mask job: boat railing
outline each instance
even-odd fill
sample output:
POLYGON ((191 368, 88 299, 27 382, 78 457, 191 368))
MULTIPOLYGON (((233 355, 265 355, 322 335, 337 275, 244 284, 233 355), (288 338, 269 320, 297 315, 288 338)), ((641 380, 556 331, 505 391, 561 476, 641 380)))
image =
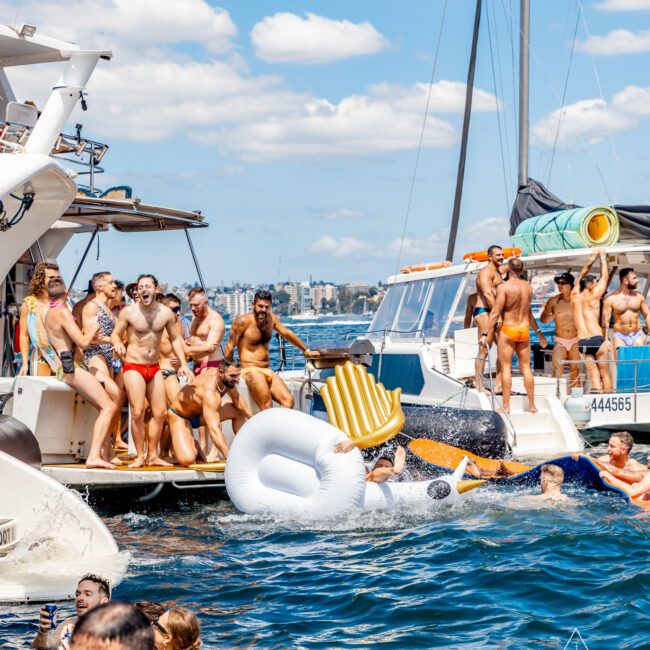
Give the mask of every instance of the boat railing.
POLYGON ((492 369, 489 348, 485 359, 481 358, 481 344, 479 346, 476 357, 477 377, 478 381, 477 390, 480 391, 484 389, 489 390, 492 410, 498 412, 505 421, 513 439, 513 446, 517 446, 517 432, 508 414, 506 413, 502 402, 494 389, 494 384, 492 380, 492 369), (490 382, 488 383, 486 379, 485 370, 486 365, 490 382), (485 361, 481 370, 481 361, 485 361))
MULTIPOLYGON (((81 135, 81 125, 77 123, 75 135, 63 133, 59 134, 51 153, 57 160, 69 162, 83 169, 76 174, 89 176, 89 183, 83 187, 91 193, 95 193, 94 181, 95 175, 104 172, 104 168, 99 165, 110 146, 103 143, 86 138, 81 135)), ((33 127, 16 122, 6 121, 0 123, 0 153, 20 152, 26 144, 33 127)))
MULTIPOLYGON (((633 365, 633 384, 630 389, 617 387, 610 392, 593 392, 584 390, 590 376, 579 376, 580 386, 584 391, 584 395, 588 396, 623 400, 628 399, 625 394, 632 393, 632 400, 631 409, 633 413, 633 422, 638 423, 638 399, 639 393, 647 392, 650 393, 650 383, 639 383, 639 378, 640 374, 642 378, 650 375, 644 373, 639 373, 639 366, 645 364, 650 364, 650 359, 607 359, 603 360, 589 359, 571 360, 567 359, 560 363, 569 365, 594 364, 614 364, 617 368, 623 365, 633 365)), ((619 404, 617 401, 615 405, 611 410, 615 411, 620 410, 627 410, 625 402, 622 403, 622 408, 618 408, 619 404)), ((563 378, 561 376, 557 378, 557 396, 561 396, 560 383, 563 378)), ((614 379, 609 373, 613 383, 614 379)))
MULTIPOLYGON (((407 330, 387 329, 369 330, 361 334, 352 332, 348 332, 345 337, 346 341, 352 336, 359 336, 363 335, 366 336, 374 334, 389 335, 395 334, 402 335, 412 335, 407 338, 415 339, 419 338, 425 341, 427 337, 423 328, 415 330, 407 330)), ((433 338, 440 338, 438 337, 430 337, 433 338)))

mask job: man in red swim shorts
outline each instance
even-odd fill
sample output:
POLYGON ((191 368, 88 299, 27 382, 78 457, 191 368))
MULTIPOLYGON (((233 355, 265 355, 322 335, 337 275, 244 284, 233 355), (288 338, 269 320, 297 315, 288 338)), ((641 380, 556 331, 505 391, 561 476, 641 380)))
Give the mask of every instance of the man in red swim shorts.
POLYGON ((191 376, 173 312, 166 306, 156 301, 158 283, 154 275, 144 274, 139 276, 137 283, 139 302, 122 309, 111 337, 114 353, 118 357, 123 359, 124 383, 131 410, 131 427, 137 455, 131 467, 140 467, 145 465, 170 466, 158 456, 158 447, 167 411, 165 387, 159 364, 162 333, 166 331, 174 353, 181 363, 177 374, 189 380, 191 376), (147 433, 147 453, 145 458, 144 446, 145 440, 145 398, 149 403, 152 414, 147 433), (122 342, 122 337, 125 332, 127 339, 126 349, 122 342))
POLYGON ((508 280, 497 287, 495 302, 490 314, 486 330, 482 335, 484 346, 490 332, 494 329, 497 322, 502 318, 502 324, 497 342, 498 353, 502 375, 503 407, 504 413, 510 413, 510 398, 512 382, 512 365, 514 354, 516 353, 527 393, 530 413, 537 413, 534 398, 534 380, 531 368, 530 326, 534 328, 538 335, 542 347, 546 347, 546 341, 537 324, 531 310, 532 288, 522 277, 524 265, 519 258, 511 258, 508 263, 508 280))

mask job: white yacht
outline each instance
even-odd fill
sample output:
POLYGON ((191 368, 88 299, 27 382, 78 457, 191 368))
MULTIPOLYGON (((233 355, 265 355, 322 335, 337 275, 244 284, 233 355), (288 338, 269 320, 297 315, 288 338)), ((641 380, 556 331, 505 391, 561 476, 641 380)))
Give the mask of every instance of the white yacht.
MULTIPOLYGON (((1 417, 14 418, 24 424, 35 435, 44 473, 69 486, 94 488, 135 487, 147 498, 154 496, 166 485, 181 489, 200 485, 222 487, 222 472, 212 473, 176 467, 173 471, 87 470, 83 465, 96 411, 67 386, 52 377, 17 376, 13 357, 19 307, 26 294, 33 266, 41 260, 53 261, 76 234, 91 234, 80 264, 69 286, 73 285, 97 233, 112 228, 123 233, 180 230, 185 232, 192 257, 196 263, 189 230, 208 226, 200 213, 160 207, 144 203, 127 186, 98 190, 96 183, 108 145, 85 138, 80 127, 71 135, 61 133, 77 101, 83 100, 83 90, 99 59, 111 60, 111 52, 81 50, 77 45, 42 36, 28 25, 20 31, 0 24, 0 248, 0 301, 2 305, 0 324, 0 405, 1 417), (65 68, 41 113, 33 106, 16 101, 5 67, 64 62, 65 68)), ((0 421, 0 452, 4 443, 4 424, 0 421)))

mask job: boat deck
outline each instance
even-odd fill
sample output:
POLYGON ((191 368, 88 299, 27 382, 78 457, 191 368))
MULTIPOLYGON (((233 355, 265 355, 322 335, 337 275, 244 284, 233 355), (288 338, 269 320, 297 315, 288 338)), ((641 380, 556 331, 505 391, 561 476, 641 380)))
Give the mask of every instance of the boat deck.
POLYGON ((215 469, 195 469, 179 466, 174 466, 169 468, 153 467, 144 467, 136 469, 122 467, 114 470, 98 469, 88 469, 82 464, 70 464, 42 465, 42 471, 59 482, 72 487, 106 488, 166 483, 180 484, 195 483, 205 483, 214 486, 224 486, 224 469, 225 463, 215 463, 215 469))

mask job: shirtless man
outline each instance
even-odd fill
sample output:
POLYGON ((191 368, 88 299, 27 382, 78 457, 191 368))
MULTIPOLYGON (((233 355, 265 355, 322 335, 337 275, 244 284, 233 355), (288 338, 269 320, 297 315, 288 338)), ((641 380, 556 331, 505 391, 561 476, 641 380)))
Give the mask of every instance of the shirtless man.
POLYGON ((649 457, 646 471, 629 471, 603 470, 599 475, 606 479, 613 485, 620 488, 628 495, 630 499, 639 499, 645 501, 650 501, 650 455, 649 457))
POLYGON ((114 469, 119 462, 116 458, 110 461, 102 457, 102 448, 110 432, 111 423, 117 415, 117 404, 113 402, 100 383, 83 365, 74 361, 76 348, 82 350, 89 346, 99 332, 100 324, 95 322, 84 335, 77 325, 67 305, 67 290, 62 277, 56 277, 48 282, 48 292, 50 300, 50 307, 45 318, 45 330, 57 357, 56 377, 68 385, 99 411, 98 416, 94 423, 91 445, 86 461, 86 468, 114 469))
POLYGON ((136 457, 131 467, 145 466, 145 431, 144 427, 145 399, 149 402, 152 414, 147 431, 147 465, 170 466, 158 456, 158 448, 167 409, 165 390, 159 364, 162 333, 167 331, 173 351, 180 361, 179 375, 189 380, 191 374, 186 361, 182 343, 177 331, 173 311, 154 300, 158 283, 154 275, 144 274, 139 276, 137 283, 138 302, 125 308, 121 311, 111 337, 115 355, 123 360, 124 383, 130 404, 132 433, 136 449, 136 457), (126 331, 128 346, 122 344, 122 336, 126 331))
POLYGON ((530 499, 548 501, 573 501, 571 498, 562 493, 561 489, 564 481, 564 470, 557 465, 551 464, 546 464, 541 467, 540 485, 542 494, 527 497, 530 499))
POLYGON ((619 271, 620 288, 605 299, 603 306, 603 326, 605 339, 608 339, 609 329, 612 313, 614 317, 613 332, 614 351, 615 357, 619 347, 641 346, 645 344, 645 335, 641 327, 640 315, 648 325, 650 314, 645 298, 642 293, 637 290, 638 284, 638 277, 632 268, 624 268, 619 271))
MULTIPOLYGON (((203 373, 181 389, 169 408, 167 416, 170 427, 173 451, 178 463, 187 466, 195 462, 200 450, 194 438, 192 429, 205 425, 216 450, 226 459, 229 449, 222 432, 221 423, 231 419, 235 435, 246 420, 253 416, 250 407, 245 399, 241 397, 236 387, 240 379, 241 369, 239 362, 229 358, 223 358, 218 369, 211 373, 203 373), (227 394, 230 398, 230 402, 224 404, 223 399, 227 394)), ((216 461, 216 453, 208 455, 208 462, 216 461)))
POLYGON ((534 400, 534 382, 530 361, 530 327, 533 327, 538 335, 542 347, 546 347, 546 340, 538 327, 531 310, 532 290, 530 284, 522 279, 523 263, 519 258, 511 258, 508 263, 508 280, 497 287, 494 305, 490 313, 486 329, 482 335, 483 345, 487 348, 487 340, 499 320, 503 321, 497 342, 498 354, 501 365, 503 396, 503 409, 505 413, 510 414, 510 399, 512 380, 511 374, 513 357, 516 352, 521 371, 524 378, 524 384, 528 397, 529 411, 533 413, 537 412, 534 400))
POLYGON ((612 383, 607 363, 594 363, 593 360, 604 361, 610 357, 610 342, 604 337, 600 322, 601 300, 607 290, 609 275, 605 250, 601 249, 595 251, 580 272, 578 282, 571 291, 571 301, 577 333, 579 337, 579 350, 582 354, 584 359, 590 361, 587 365, 592 391, 597 392, 612 392, 612 383), (595 276, 588 274, 591 267, 599 255, 601 263, 601 277, 597 280, 595 276))
POLYGON ((190 308, 193 314, 193 318, 190 329, 190 338, 184 342, 185 354, 194 359, 194 372, 197 376, 206 370, 218 368, 223 355, 221 345, 225 330, 225 324, 220 314, 210 308, 207 297, 204 290, 200 288, 193 288, 188 295, 190 308))
POLYGON ((236 346, 242 366, 242 378, 246 381, 252 397, 261 411, 271 408, 273 401, 286 408, 293 408, 294 400, 283 381, 270 369, 269 343, 274 331, 298 348, 308 357, 316 357, 319 353, 310 351, 304 343, 289 329, 282 324, 276 315, 271 312, 272 296, 269 291, 259 291, 254 295, 253 312, 239 317, 233 321, 225 351, 225 356, 232 357, 236 346))
POLYGON ((83 310, 86 304, 95 298, 95 292, 93 288, 93 281, 96 275, 94 274, 88 284, 85 297, 74 304, 72 311, 73 316, 77 323, 81 323, 82 321, 83 310))
MULTIPOLYGON (((574 320, 574 315, 571 303, 571 294, 575 281, 572 274, 565 272, 555 277, 554 281, 558 285, 559 293, 548 300, 540 317, 541 323, 555 322, 555 340, 553 354, 554 377, 561 377, 564 369, 563 360, 580 361, 580 354, 578 344, 579 340, 574 320)), ((578 362, 570 365, 571 387, 579 386, 579 378, 580 368, 578 362)))
MULTIPOLYGON (((478 329, 479 349, 479 356, 475 363, 475 373, 476 385, 479 390, 482 386, 481 376, 483 376, 484 368, 489 349, 494 342, 496 330, 488 331, 488 323, 489 315, 494 305, 497 287, 504 282, 499 272, 504 260, 503 249, 497 245, 492 245, 487 249, 488 262, 486 266, 479 271, 476 283, 477 292, 473 315, 474 322, 478 329), (487 332, 487 337, 482 336, 487 332)), ((499 364, 497 364, 495 383, 495 392, 500 392, 501 386, 501 374, 499 364)))
POLYGON ((597 458, 590 458, 600 469, 609 471, 619 478, 638 479, 638 475, 627 474, 631 472, 640 472, 645 473, 647 468, 642 464, 629 456, 634 443, 632 435, 626 431, 612 433, 609 439, 607 453, 597 458))
MULTIPOLYGON (((165 330, 161 337, 160 358, 160 366, 165 388, 168 407, 173 402, 181 388, 178 378, 178 370, 180 367, 180 361, 174 353, 169 337, 165 330)), ((172 310, 174 316, 176 329, 182 340, 182 329, 179 321, 180 313, 180 300, 173 294, 167 294, 161 302, 172 310)))

